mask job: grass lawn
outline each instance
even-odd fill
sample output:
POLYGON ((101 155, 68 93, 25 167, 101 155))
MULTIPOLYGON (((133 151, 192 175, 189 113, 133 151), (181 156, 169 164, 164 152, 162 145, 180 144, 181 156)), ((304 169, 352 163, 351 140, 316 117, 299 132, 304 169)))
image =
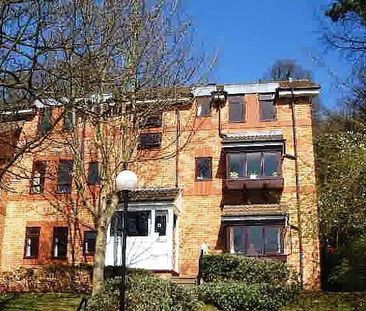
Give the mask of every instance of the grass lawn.
MULTIPOLYGON (((57 294, 53 293, 39 294, 0 294, 0 310, 37 311, 75 311, 81 300, 82 296, 75 294, 57 294)), ((299 299, 294 303, 283 308, 279 311, 366 311, 366 292, 362 293, 335 293, 307 294, 301 295, 299 299)), ((202 307, 202 311, 216 311, 217 309, 211 306, 206 306, 202 307)))
POLYGON ((281 311, 366 311, 366 292, 362 293, 332 293, 310 294, 305 294, 301 295, 297 301, 292 304, 282 308, 281 311))
POLYGON ((35 294, 31 293, 27 293, 23 294, 12 294, 0 295, 0 310, 6 310, 13 311, 17 310, 32 311, 75 311, 80 302, 82 297, 81 295, 64 293, 60 294, 54 293, 39 293, 35 294))

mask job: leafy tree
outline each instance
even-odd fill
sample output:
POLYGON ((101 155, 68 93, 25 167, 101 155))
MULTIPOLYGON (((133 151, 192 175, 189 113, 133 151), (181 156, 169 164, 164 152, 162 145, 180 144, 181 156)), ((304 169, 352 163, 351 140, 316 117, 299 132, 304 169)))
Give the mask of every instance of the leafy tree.
POLYGON ((287 80, 288 78, 299 79, 311 79, 311 72, 305 69, 299 64, 298 64, 296 60, 290 59, 280 59, 275 61, 273 65, 269 68, 267 73, 262 77, 266 80, 272 80, 276 81, 283 80, 287 80))

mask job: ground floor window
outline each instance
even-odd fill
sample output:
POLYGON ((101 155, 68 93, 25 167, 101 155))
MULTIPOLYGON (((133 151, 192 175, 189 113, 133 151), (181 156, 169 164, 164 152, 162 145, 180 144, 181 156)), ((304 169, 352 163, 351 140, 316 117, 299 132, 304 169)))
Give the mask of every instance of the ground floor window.
POLYGON ((85 231, 84 234, 84 253, 87 255, 92 255, 95 253, 96 245, 96 240, 97 232, 95 231, 85 231))
POLYGON ((279 255, 284 254, 284 226, 280 225, 236 225, 228 227, 228 233, 230 244, 230 251, 233 253, 239 253, 251 256, 279 255))
POLYGON ((38 258, 39 246, 40 231, 41 227, 26 227, 25 246, 24 254, 24 258, 38 258))
POLYGON ((63 259, 67 257, 67 253, 68 235, 68 227, 54 227, 53 230, 53 239, 52 254, 53 258, 59 258, 63 259))

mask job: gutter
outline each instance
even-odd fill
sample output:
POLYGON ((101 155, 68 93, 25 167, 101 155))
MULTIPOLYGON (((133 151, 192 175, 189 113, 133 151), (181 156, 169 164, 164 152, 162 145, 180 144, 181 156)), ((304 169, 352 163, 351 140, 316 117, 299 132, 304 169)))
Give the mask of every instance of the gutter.
MULTIPOLYGON (((295 105, 295 93, 292 87, 290 91, 291 97, 291 106, 292 124, 293 144, 294 150, 295 172, 296 194, 297 219, 297 229, 299 240, 299 269, 300 285, 303 289, 303 274, 304 266, 303 259, 304 261, 303 254, 303 247, 301 217, 301 209, 300 186, 299 171, 298 150, 297 139, 296 124, 295 109, 294 111, 295 105)), ((295 228, 294 225, 290 227, 295 228)))

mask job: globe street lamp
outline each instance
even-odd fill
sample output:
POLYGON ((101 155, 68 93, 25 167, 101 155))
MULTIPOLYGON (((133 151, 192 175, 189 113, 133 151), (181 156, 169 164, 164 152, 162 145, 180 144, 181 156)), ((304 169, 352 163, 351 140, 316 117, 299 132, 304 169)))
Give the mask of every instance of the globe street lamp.
POLYGON ((122 285, 120 288, 120 311, 125 311, 125 305, 126 283, 126 249, 127 227, 127 216, 129 193, 130 191, 134 191, 137 187, 138 179, 135 173, 129 170, 124 170, 117 175, 116 180, 116 191, 122 194, 123 201, 124 205, 123 211, 122 232, 122 285))

